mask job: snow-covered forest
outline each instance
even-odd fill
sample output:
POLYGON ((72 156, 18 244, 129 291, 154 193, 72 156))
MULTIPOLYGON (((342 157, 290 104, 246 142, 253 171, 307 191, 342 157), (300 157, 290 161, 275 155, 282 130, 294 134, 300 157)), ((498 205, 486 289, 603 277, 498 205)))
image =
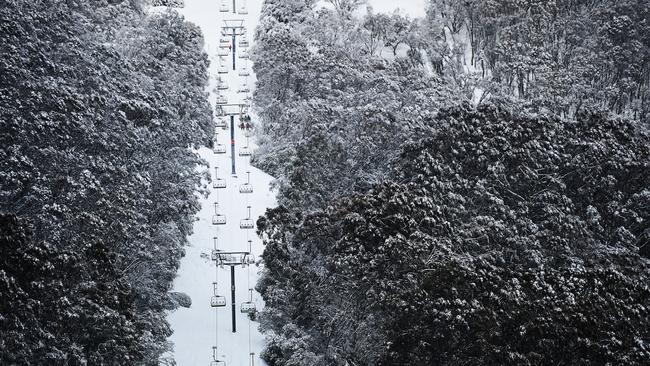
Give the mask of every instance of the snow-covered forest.
POLYGON ((0 5, 0 365, 209 365, 213 366, 508 365, 647 365, 650 359, 650 2, 643 0, 421 0, 402 12, 397 0, 4 0, 0 5))
POLYGON ((254 103, 264 123, 256 163, 277 178, 279 205, 257 223, 265 242, 265 271, 257 286, 266 303, 260 322, 269 339, 264 358, 272 365, 643 365, 650 359, 650 141, 648 137, 648 100, 650 89, 650 4, 643 1, 586 1, 430 0, 420 19, 355 9, 362 1, 330 1, 327 8, 308 0, 266 0, 253 57, 258 82, 254 103))

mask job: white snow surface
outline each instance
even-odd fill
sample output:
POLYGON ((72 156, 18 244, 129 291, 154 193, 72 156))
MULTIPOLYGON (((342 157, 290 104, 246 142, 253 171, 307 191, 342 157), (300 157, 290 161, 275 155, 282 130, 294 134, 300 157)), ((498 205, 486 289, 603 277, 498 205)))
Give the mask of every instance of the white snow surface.
MULTIPOLYGON (((249 164, 249 157, 239 157, 237 151, 246 144, 244 134, 237 126, 240 122, 235 118, 236 163, 237 177, 231 176, 230 130, 219 130, 219 142, 227 146, 227 154, 216 155, 209 149, 200 149, 199 154, 210 163, 210 173, 214 182, 215 174, 214 167, 219 167, 219 177, 227 180, 227 189, 214 189, 210 183, 210 197, 201 199, 202 208, 197 217, 192 235, 172 290, 182 292, 192 297, 192 307, 180 308, 167 314, 174 333, 169 339, 174 345, 173 357, 179 366, 211 365, 212 357, 212 347, 217 343, 219 356, 229 366, 250 365, 250 353, 255 352, 254 365, 266 365, 259 357, 265 340, 258 330, 258 323, 249 321, 247 314, 240 313, 240 304, 249 299, 248 289, 255 286, 260 268, 252 264, 249 268, 236 267, 236 311, 237 333, 232 333, 231 314, 230 267, 218 269, 210 259, 214 236, 218 237, 219 249, 227 251, 247 251, 248 239, 252 240, 252 252, 258 260, 263 250, 261 240, 257 237, 254 230, 242 230, 239 226, 240 219, 247 217, 247 205, 251 206, 254 221, 269 207, 275 206, 275 195, 269 187, 273 178, 249 164), (210 303, 216 274, 220 294, 226 297, 228 306, 224 308, 211 308, 210 303), (211 221, 214 210, 213 202, 219 202, 220 213, 226 214, 227 224, 223 226, 214 226, 211 221), (250 194, 239 194, 239 186, 246 181, 246 171, 250 171, 254 192, 250 194)), ((218 59, 217 52, 223 19, 244 19, 248 31, 247 38, 252 41, 252 32, 257 25, 261 10, 262 0, 247 1, 248 15, 219 12, 220 0, 185 0, 185 7, 176 10, 201 28, 205 39, 205 49, 210 58, 210 102, 214 106, 217 94, 216 85, 218 59)), ((244 81, 232 67, 232 52, 228 58, 229 73, 220 75, 231 88, 223 92, 230 104, 243 101, 244 95, 237 93, 238 86, 244 81)), ((236 58, 237 71, 244 65, 250 70, 250 61, 236 58)), ((260 297, 255 291, 253 298, 258 309, 264 306, 260 297)), ((254 87, 254 76, 251 72, 246 84, 254 87)), ((244 0, 237 0, 238 11, 244 0)), ((232 8, 232 0, 227 2, 232 8)), ((254 126, 256 118, 252 114, 254 126)), ((254 140, 249 144, 254 147, 254 140)))

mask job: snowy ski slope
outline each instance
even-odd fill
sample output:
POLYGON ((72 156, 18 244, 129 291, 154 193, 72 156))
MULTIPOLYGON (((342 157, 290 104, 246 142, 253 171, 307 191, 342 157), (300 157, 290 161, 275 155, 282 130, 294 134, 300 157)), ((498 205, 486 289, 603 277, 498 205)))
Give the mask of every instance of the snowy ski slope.
MULTIPOLYGON (((235 156, 237 177, 231 176, 230 130, 219 129, 219 142, 227 146, 227 154, 216 155, 210 149, 200 149, 200 155, 209 162, 211 176, 215 178, 215 167, 219 167, 219 177, 227 180, 227 189, 216 189, 210 186, 211 193, 207 199, 202 199, 202 207, 194 226, 194 231, 174 285, 174 291, 185 292, 193 299, 191 308, 180 308, 170 313, 168 317, 174 331, 169 340, 174 343, 174 358, 179 366, 211 365, 212 360, 212 348, 217 341, 219 357, 229 366, 250 365, 250 353, 254 352, 255 365, 266 365, 259 357, 263 344, 263 338, 257 330, 258 323, 249 321, 247 314, 240 313, 240 304, 249 299, 249 289, 255 286, 260 268, 253 264, 247 268, 236 266, 236 311, 237 333, 232 332, 231 316, 230 267, 218 269, 209 257, 213 248, 213 237, 218 236, 219 249, 229 251, 248 251, 248 239, 252 240, 252 252, 258 259, 264 249, 254 230, 240 230, 239 221, 247 216, 247 205, 251 206, 254 221, 268 208, 275 205, 275 197, 269 187, 272 177, 249 165, 249 157, 235 156), (212 308, 210 304, 216 271, 219 292, 226 297, 227 307, 212 308), (212 225, 213 202, 219 202, 220 212, 226 214, 227 224, 223 226, 212 225), (239 186, 246 181, 246 171, 250 171, 254 191, 250 194, 239 193, 239 186)), ((230 103, 242 103, 245 94, 236 93, 242 79, 232 68, 232 52, 228 57, 229 74, 217 75, 218 60, 217 53, 223 19, 245 19, 248 40, 252 42, 252 33, 257 25, 261 9, 261 1, 247 1, 248 15, 232 14, 232 0, 228 1, 231 11, 227 13, 219 12, 221 0, 185 0, 185 8, 178 10, 187 20, 196 24, 201 28, 205 38, 205 48, 210 58, 210 101, 214 107, 216 96, 216 80, 219 75, 228 83, 229 89, 222 92, 230 103)), ((245 143, 244 133, 237 126, 240 122, 235 118, 236 153, 245 143)), ((237 70, 246 64, 250 71, 250 62, 236 57, 237 70)), ((256 292, 253 297, 258 309, 264 305, 256 292)), ((251 73, 246 83, 254 87, 254 77, 251 73)), ((242 6, 244 0, 237 0, 237 10, 242 6)))

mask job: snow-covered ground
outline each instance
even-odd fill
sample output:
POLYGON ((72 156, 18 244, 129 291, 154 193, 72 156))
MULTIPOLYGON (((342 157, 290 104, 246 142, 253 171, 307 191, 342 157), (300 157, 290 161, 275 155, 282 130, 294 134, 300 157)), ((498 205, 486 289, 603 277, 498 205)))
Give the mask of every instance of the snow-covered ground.
MULTIPOLYGON (((194 226, 194 231, 174 285, 174 291, 187 293, 193 300, 191 308, 180 308, 170 313, 168 317, 174 331, 170 339, 174 344, 174 358, 179 366, 209 365, 212 360, 212 347, 217 344, 219 357, 229 365, 250 365, 250 352, 254 353, 255 365, 266 365, 259 357, 264 343, 256 322, 252 322, 240 310, 241 303, 249 299, 249 288, 254 288, 260 268, 253 265, 246 268, 236 267, 236 311, 237 333, 232 332, 231 314, 230 267, 218 269, 210 259, 214 236, 218 237, 219 249, 229 251, 248 251, 248 239, 252 240, 252 252, 257 259, 263 251, 261 242, 253 230, 244 230, 239 227, 240 219, 247 217, 247 205, 251 206, 254 221, 268 208, 275 205, 275 197, 269 185, 273 178, 249 165, 249 157, 239 157, 237 152, 245 143, 244 133, 236 125, 235 129, 237 177, 231 176, 230 130, 219 130, 219 142, 227 146, 227 154, 216 155, 209 149, 199 150, 200 155, 210 163, 210 172, 215 179, 215 167, 219 167, 219 177, 227 180, 227 189, 211 189, 210 197, 202 200, 202 207, 194 226), (226 297, 228 306, 221 308, 211 308, 210 303, 216 275, 220 294, 226 297), (220 212, 226 214, 227 224, 223 226, 211 225, 215 202, 219 202, 220 212), (246 171, 250 171, 254 192, 250 194, 239 193, 239 186, 246 181, 246 171)), ((232 52, 228 58, 229 74, 218 75, 218 48, 221 28, 224 19, 244 19, 248 32, 248 39, 252 42, 252 32, 257 25, 261 9, 261 1, 247 1, 248 15, 219 12, 221 0, 185 0, 185 8, 177 10, 188 20, 196 24, 202 29, 205 39, 205 48, 210 57, 210 100, 213 106, 216 100, 216 81, 219 75, 229 84, 230 89, 221 93, 228 98, 228 103, 241 103, 245 95, 236 92, 243 79, 232 69, 232 52)), ((249 62, 236 57, 237 70, 244 66, 250 70, 249 62)), ((258 308, 263 306, 259 293, 254 293, 253 298, 258 308)), ((251 74, 247 81, 248 86, 254 86, 254 78, 251 74)), ((237 10, 243 5, 243 0, 237 0, 237 10)), ((228 5, 232 8, 232 0, 228 0, 228 5)), ((240 124, 236 117, 235 125, 240 124)))

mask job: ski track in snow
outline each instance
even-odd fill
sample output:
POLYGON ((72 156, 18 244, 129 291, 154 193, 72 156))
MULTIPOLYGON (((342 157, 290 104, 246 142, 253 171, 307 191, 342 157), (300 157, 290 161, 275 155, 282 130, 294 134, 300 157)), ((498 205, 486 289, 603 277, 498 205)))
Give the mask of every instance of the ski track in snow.
MULTIPOLYGON (((263 251, 262 243, 253 230, 242 230, 239 226, 239 220, 247 217, 247 205, 251 206, 254 221, 269 207, 275 206, 275 195, 270 189, 271 176, 249 165, 249 157, 236 157, 237 178, 231 176, 230 130, 216 129, 219 133, 219 142, 227 146, 227 154, 215 155, 210 149, 202 148, 198 153, 209 162, 213 182, 215 177, 214 167, 219 167, 219 177, 227 180, 227 189, 214 189, 211 184, 209 198, 201 198, 202 207, 194 226, 194 233, 189 239, 189 243, 172 290, 187 293, 192 299, 192 307, 181 308, 169 313, 168 319, 175 333, 168 339, 174 343, 174 358, 179 366, 209 365, 212 360, 212 348, 215 344, 215 317, 218 317, 218 355, 229 366, 250 365, 250 352, 255 352, 255 365, 267 365, 258 357, 264 345, 264 337, 258 332, 258 322, 250 322, 246 314, 240 313, 240 304, 249 298, 248 289, 255 286, 260 268, 252 264, 249 268, 236 267, 236 310, 237 332, 232 333, 231 316, 230 270, 228 266, 217 270, 219 293, 227 298, 227 308, 212 308, 210 304, 215 276, 215 264, 210 259, 214 236, 218 237, 219 249, 229 251, 247 251, 247 240, 253 240, 252 251, 257 259, 263 251), (227 224, 223 226, 214 226, 211 222, 215 201, 219 202, 220 213, 226 214, 227 224), (250 171, 254 192, 250 194, 239 194, 239 185, 246 181, 246 171, 250 171), (249 336, 252 345, 249 350, 249 336)), ((217 52, 223 19, 244 19, 247 30, 247 37, 250 43, 261 12, 261 0, 247 2, 249 14, 245 15, 219 12, 220 0, 185 0, 185 8, 177 9, 186 19, 200 27, 205 38, 205 49, 211 61, 210 68, 209 99, 213 107, 217 96, 215 92, 217 75, 228 82, 230 89, 221 93, 228 98, 228 103, 238 103, 243 101, 244 95, 236 92, 241 78, 232 68, 232 52, 228 58, 229 72, 226 76, 217 74, 218 60, 217 52)), ((236 155, 245 140, 244 133, 235 125, 236 155)), ((245 64, 250 70, 250 61, 236 58, 237 71, 245 64)), ((253 298, 259 310, 263 305, 260 296, 255 292, 253 298)), ((254 77, 251 73, 247 81, 249 86, 254 86, 254 77)), ((243 0, 237 0, 237 10, 241 5, 243 0)), ((231 8, 233 1, 228 1, 231 8)))

